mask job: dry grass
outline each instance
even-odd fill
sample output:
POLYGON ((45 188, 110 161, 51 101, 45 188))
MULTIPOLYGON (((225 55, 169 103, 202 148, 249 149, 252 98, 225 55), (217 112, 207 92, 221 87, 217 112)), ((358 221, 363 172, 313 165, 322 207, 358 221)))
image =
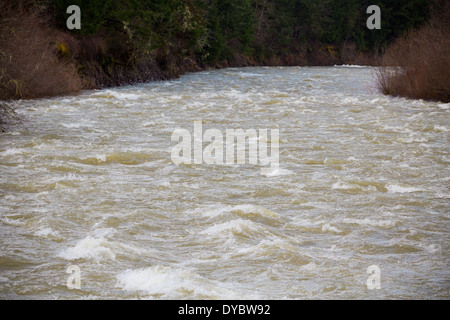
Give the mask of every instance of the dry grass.
POLYGON ((439 10, 434 12, 429 22, 418 30, 413 31, 404 37, 397 40, 386 52, 382 61, 382 66, 379 70, 378 75, 378 84, 381 91, 385 94, 407 97, 417 99, 433 100, 446 102, 450 102, 450 3, 446 2, 439 10))
POLYGON ((46 26, 28 7, 20 6, 20 0, 14 3, 10 1, 0 1, 0 100, 19 99, 25 99, 66 94, 80 90, 82 86, 75 67, 58 54, 58 39, 62 35, 46 26))

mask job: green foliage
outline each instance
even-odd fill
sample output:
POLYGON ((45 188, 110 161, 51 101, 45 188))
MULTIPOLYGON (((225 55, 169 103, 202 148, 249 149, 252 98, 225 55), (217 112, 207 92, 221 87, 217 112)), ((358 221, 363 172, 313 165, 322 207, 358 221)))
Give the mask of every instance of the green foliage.
POLYGON ((158 48, 172 41, 177 37, 189 38, 188 45, 196 45, 206 31, 203 24, 203 18, 195 6, 194 1, 186 0, 130 0, 126 1, 116 0, 53 0, 53 8, 58 25, 64 29, 69 15, 65 12, 69 5, 78 5, 81 10, 82 29, 71 31, 83 35, 93 35, 103 31, 111 33, 119 32, 124 33, 137 42, 148 45, 150 49, 158 48))
POLYGON ((358 49, 372 52, 385 47, 396 38, 410 29, 420 26, 426 19, 431 0, 425 0, 126 0, 50 0, 56 20, 64 30, 67 17, 66 8, 70 5, 79 5, 82 13, 82 30, 72 32, 83 36, 100 34, 114 44, 114 51, 122 52, 147 53, 158 49, 164 61, 171 56, 176 59, 194 54, 197 60, 211 64, 225 60, 232 60, 237 55, 245 55, 260 58, 266 56, 287 54, 300 48, 306 48, 310 53, 312 43, 337 46, 349 42, 355 43, 358 49), (366 27, 367 7, 374 4, 380 6, 382 13, 382 30, 370 30, 366 27))
POLYGON ((434 1, 426 0, 400 0, 392 1, 386 0, 370 1, 366 0, 361 2, 361 10, 372 4, 378 5, 381 10, 381 30, 368 30, 367 28, 363 28, 365 26, 365 20, 360 22, 360 26, 358 26, 363 29, 365 44, 366 42, 369 49, 380 48, 384 47, 398 37, 410 30, 418 27, 427 20, 429 14, 430 4, 434 1))
POLYGON ((359 49, 367 49, 371 50, 384 47, 395 38, 412 28, 420 26, 426 19, 429 6, 432 1, 424 0, 380 0, 376 1, 368 0, 252 0, 257 19, 257 39, 260 45, 276 53, 283 52, 283 48, 299 46, 306 41, 311 42, 317 41, 327 44, 339 44, 349 41, 355 42, 359 49), (382 30, 369 30, 366 26, 366 22, 369 15, 365 12, 369 6, 374 4, 380 6, 382 13, 382 30))
POLYGON ((254 15, 250 0, 211 0, 209 1, 198 1, 197 4, 206 10, 207 14, 208 28, 207 61, 212 62, 231 58, 233 52, 250 54, 252 50, 254 33, 255 32, 254 15))

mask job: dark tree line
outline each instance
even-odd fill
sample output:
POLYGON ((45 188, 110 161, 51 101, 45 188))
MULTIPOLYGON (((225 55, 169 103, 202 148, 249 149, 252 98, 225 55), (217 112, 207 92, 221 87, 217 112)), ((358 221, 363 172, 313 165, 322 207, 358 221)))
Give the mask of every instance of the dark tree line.
POLYGON ((282 54, 303 47, 308 48, 311 42, 336 45, 352 41, 359 50, 370 51, 382 49, 395 38, 412 28, 416 28, 426 20, 431 0, 425 0, 241 0, 54 0, 49 2, 60 27, 64 28, 67 17, 65 10, 69 5, 79 5, 82 11, 82 27, 79 34, 90 35, 100 32, 119 33, 128 32, 133 35, 133 44, 152 49, 166 47, 182 46, 181 51, 188 52, 195 51, 198 57, 210 63, 225 59, 229 59, 237 52, 258 58, 270 54, 282 54), (366 11, 367 7, 374 4, 380 6, 382 13, 382 30, 368 30, 366 26, 367 15, 366 11))

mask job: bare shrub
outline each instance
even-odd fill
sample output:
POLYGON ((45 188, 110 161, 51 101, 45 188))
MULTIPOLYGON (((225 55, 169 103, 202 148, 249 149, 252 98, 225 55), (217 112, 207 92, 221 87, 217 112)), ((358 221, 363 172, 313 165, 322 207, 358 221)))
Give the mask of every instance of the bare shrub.
POLYGON ((439 10, 434 12, 429 22, 418 30, 413 31, 396 41, 393 45, 389 47, 382 59, 382 66, 379 70, 378 75, 378 85, 381 91, 385 94, 408 97, 417 99, 436 100, 446 102, 450 102, 450 3, 446 2, 439 10))

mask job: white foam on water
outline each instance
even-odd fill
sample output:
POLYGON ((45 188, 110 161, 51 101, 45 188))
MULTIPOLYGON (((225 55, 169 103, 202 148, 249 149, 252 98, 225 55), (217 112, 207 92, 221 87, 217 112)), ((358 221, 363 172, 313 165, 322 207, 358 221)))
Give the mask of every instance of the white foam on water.
POLYGON ((238 72, 239 76, 244 77, 265 77, 265 75, 263 74, 259 74, 247 72, 238 72))
POLYGON ((436 197, 446 199, 450 199, 450 193, 449 193, 444 190, 442 191, 436 191, 435 194, 436 197))
POLYGON ((357 188, 357 186, 346 183, 339 181, 332 185, 332 189, 345 189, 343 190, 353 189, 357 188))
POLYGON ((142 123, 141 126, 144 127, 150 127, 155 125, 155 121, 146 121, 142 123))
MULTIPOLYGON (((144 292, 149 295, 168 299, 172 298, 187 297, 195 299, 238 299, 242 297, 227 284, 219 281, 212 281, 191 271, 178 268, 156 265, 151 267, 140 269, 129 269, 118 274, 117 279, 116 287, 120 288, 127 291, 133 291, 144 292)), ((256 295, 249 295, 254 298, 256 295)))
POLYGON ((328 223, 324 223, 326 224, 322 225, 322 231, 324 232, 328 232, 326 231, 330 232, 337 233, 342 233, 342 231, 337 228, 333 226, 328 223))
POLYGON ((277 213, 263 207, 251 204, 245 204, 243 205, 214 205, 206 207, 202 207, 187 211, 186 213, 191 214, 200 214, 206 217, 212 218, 228 214, 233 214, 245 218, 259 217, 269 219, 273 219, 278 220, 282 217, 277 213))
POLYGON ((367 68, 367 66, 358 65, 354 65, 345 64, 341 65, 336 65, 333 67, 349 68, 367 68))
POLYGON ((170 181, 164 181, 160 183, 159 186, 166 188, 170 188, 171 186, 171 185, 170 181))
POLYGON ((386 187, 387 191, 391 193, 408 193, 424 191, 424 190, 418 188, 412 187, 408 187, 395 184, 387 184, 386 187))
POLYGON ((321 220, 314 221, 300 217, 295 217, 292 222, 294 226, 302 228, 320 230, 323 232, 328 233, 332 233, 341 234, 343 231, 332 225, 329 220, 325 220, 321 219, 321 220))
POLYGON ((62 126, 66 128, 80 128, 81 124, 79 123, 61 123, 62 126))
POLYGON ((110 247, 114 246, 107 240, 103 238, 95 238, 88 236, 77 243, 75 247, 68 248, 58 255, 63 258, 68 260, 87 259, 99 260, 110 259, 115 259, 115 254, 110 247))
POLYGON ((233 206, 231 212, 235 213, 241 216, 248 217, 256 215, 264 218, 279 219, 282 217, 279 214, 275 212, 260 206, 249 204, 245 204, 243 205, 239 205, 233 206))
MULTIPOLYGON (((288 252, 290 256, 296 256, 299 252, 298 247, 292 244, 288 240, 279 238, 274 238, 266 239, 266 238, 261 240, 258 244, 247 247, 239 248, 235 254, 248 256, 251 255, 258 257, 264 256, 285 255, 286 252, 288 252)), ((301 241, 297 241, 298 244, 301 241)))
MULTIPOLYGON (((91 234, 93 238, 102 239, 106 237, 114 235, 117 231, 113 228, 105 228, 101 227, 101 225, 103 221, 100 221, 93 225, 93 229, 90 234, 91 234)), ((106 218, 106 216, 103 217, 106 218)))
POLYGON ((3 196, 3 199, 6 200, 10 201, 14 201, 18 198, 17 197, 11 194, 7 194, 3 196))
POLYGON ((107 158, 107 155, 105 154, 99 154, 95 156, 96 159, 101 162, 106 162, 107 158))
POLYGON ((427 244, 419 243, 418 246, 426 251, 431 254, 441 253, 442 251, 442 249, 440 245, 436 244, 427 244))
POLYGON ((102 90, 102 91, 92 94, 91 97, 105 98, 121 100, 137 100, 143 96, 139 94, 128 93, 124 91, 108 90, 102 90))
POLYGON ((361 101, 356 97, 346 97, 341 100, 341 104, 357 104, 361 101))
POLYGON ((217 236, 221 234, 230 234, 249 235, 261 232, 260 228, 257 224, 250 220, 237 219, 230 221, 213 225, 200 232, 200 234, 203 234, 217 236))
POLYGON ((23 150, 15 148, 10 148, 0 153, 0 156, 3 157, 11 156, 12 155, 23 154, 23 150))
POLYGON ((194 208, 196 209, 191 209, 186 211, 186 214, 201 215, 201 216, 213 218, 221 215, 227 213, 229 209, 232 206, 221 206, 211 205, 213 206, 194 208))
POLYGON ((417 137, 417 135, 412 133, 411 133, 407 136, 409 137, 401 137, 397 139, 400 142, 409 144, 410 143, 426 143, 430 140, 424 137, 417 137))
POLYGON ((276 176, 289 175, 294 173, 290 170, 278 167, 273 167, 275 168, 270 167, 266 168, 267 167, 263 167, 262 169, 261 167, 261 175, 268 177, 274 177, 276 176))
POLYGON ((435 131, 440 132, 448 132, 448 131, 447 127, 443 126, 435 125, 434 128, 435 131))
POLYGON ((318 266, 313 262, 311 262, 309 263, 299 267, 302 271, 312 271, 316 270, 318 266))
POLYGON ((0 221, 8 225, 15 226, 25 226, 26 224, 26 222, 22 219, 11 219, 7 217, 0 217, 0 221))
MULTIPOLYGON (((68 182, 68 181, 73 182, 83 182, 87 180, 88 179, 81 177, 83 176, 71 172, 63 175, 53 176, 42 180, 41 183, 46 184, 51 184, 55 183, 68 182)), ((42 172, 47 172, 48 170, 46 169, 42 172)))
POLYGON ((59 237, 59 233, 48 227, 40 227, 35 233, 37 236, 46 238, 49 237, 55 238, 59 237))
POLYGON ((342 223, 351 224, 355 224, 363 226, 370 226, 386 228, 390 228, 394 227, 397 223, 395 220, 391 220, 387 219, 388 220, 384 220, 378 219, 380 220, 375 220, 367 218, 362 219, 352 218, 346 218, 341 221, 342 223))

